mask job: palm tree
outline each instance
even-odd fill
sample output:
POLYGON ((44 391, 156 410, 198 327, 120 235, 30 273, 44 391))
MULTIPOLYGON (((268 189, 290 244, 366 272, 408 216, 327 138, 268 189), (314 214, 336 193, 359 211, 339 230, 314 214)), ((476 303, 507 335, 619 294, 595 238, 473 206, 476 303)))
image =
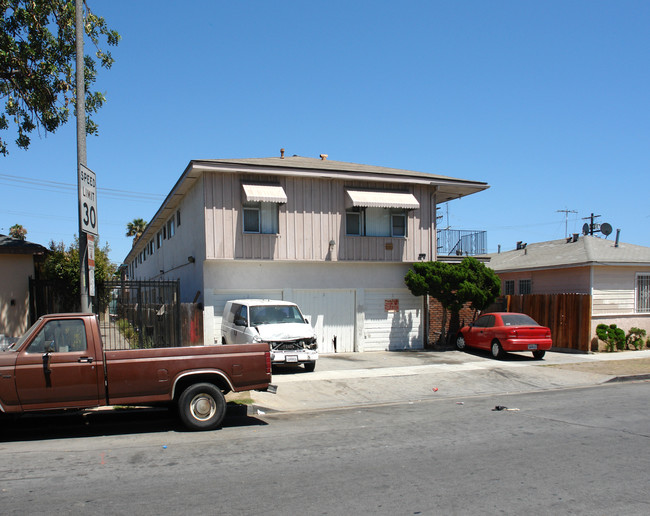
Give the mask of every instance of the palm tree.
POLYGON ((147 227, 147 222, 141 218, 137 218, 127 224, 127 228, 126 237, 134 236, 133 244, 135 244, 147 227))

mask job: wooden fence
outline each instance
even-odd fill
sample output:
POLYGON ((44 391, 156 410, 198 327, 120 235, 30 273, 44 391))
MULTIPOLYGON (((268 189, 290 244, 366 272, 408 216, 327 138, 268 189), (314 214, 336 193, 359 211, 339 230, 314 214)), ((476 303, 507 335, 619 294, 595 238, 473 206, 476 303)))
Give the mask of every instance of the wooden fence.
POLYGON ((588 352, 591 348, 591 296, 587 294, 554 294, 550 295, 538 294, 530 294, 526 295, 510 295, 505 297, 506 311, 517 312, 528 314, 540 324, 550 328, 554 347, 588 352))

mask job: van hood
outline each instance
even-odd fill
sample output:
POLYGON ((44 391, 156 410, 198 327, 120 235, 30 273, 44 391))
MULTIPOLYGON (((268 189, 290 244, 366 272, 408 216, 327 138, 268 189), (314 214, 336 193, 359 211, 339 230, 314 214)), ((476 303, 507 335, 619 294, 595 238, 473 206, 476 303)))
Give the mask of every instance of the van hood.
POLYGON ((293 323, 283 323, 281 324, 268 324, 260 325, 255 327, 263 340, 274 341, 288 341, 302 339, 308 339, 315 338, 315 332, 309 324, 293 323))

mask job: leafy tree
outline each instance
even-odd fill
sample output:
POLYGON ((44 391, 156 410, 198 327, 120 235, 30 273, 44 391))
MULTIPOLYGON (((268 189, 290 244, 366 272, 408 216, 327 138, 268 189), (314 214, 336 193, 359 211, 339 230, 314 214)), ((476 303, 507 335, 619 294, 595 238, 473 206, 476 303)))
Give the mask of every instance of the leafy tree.
MULTIPOLYGON (((28 149, 30 142, 29 134, 36 128, 53 133, 68 120, 70 108, 75 106, 76 98, 75 75, 76 53, 75 22, 75 0, 0 0, 0 97, 5 104, 0 112, 0 131, 8 131, 12 122, 19 135, 15 142, 19 148, 28 149)), ((108 28, 104 19, 92 13, 86 4, 85 15, 85 32, 95 46, 95 57, 84 55, 85 75, 85 105, 87 114, 96 113, 102 106, 106 97, 100 92, 90 90, 97 77, 96 63, 105 68, 110 68, 114 60, 109 52, 100 48, 100 39, 112 46, 118 45, 120 37, 118 33, 108 28)), ((88 134, 97 134, 98 128, 88 114, 85 126, 88 134)), ((0 154, 8 155, 7 142, 0 137, 0 154)))
POLYGON ((9 230, 9 233, 12 238, 24 241, 26 237, 27 231, 23 226, 19 224, 14 224, 16 225, 11 226, 9 230))
POLYGON ((146 229, 148 223, 144 219, 140 218, 137 218, 127 224, 127 229, 126 236, 129 237, 133 236, 134 238, 133 243, 134 245, 146 229))
MULTIPOLYGON (((78 238, 75 238, 75 242, 66 248, 64 243, 51 241, 49 245, 49 252, 43 265, 42 272, 43 279, 56 281, 59 285, 57 291, 63 311, 74 311, 78 310, 80 298, 80 288, 79 284, 80 276, 79 245, 78 238)), ((96 292, 103 293, 105 281, 110 279, 115 275, 117 268, 109 259, 110 246, 107 244, 102 248, 96 240, 95 245, 95 282, 96 292)))
POLYGON ((418 262, 413 264, 413 268, 408 271, 405 277, 405 284, 415 296, 429 295, 440 302, 443 308, 443 316, 441 341, 446 341, 445 331, 446 327, 447 311, 451 311, 453 319, 458 320, 458 313, 467 302, 471 303, 472 307, 478 310, 483 310, 493 302, 500 293, 500 282, 496 274, 482 263, 472 257, 467 257, 459 264, 452 264, 441 262, 418 262))

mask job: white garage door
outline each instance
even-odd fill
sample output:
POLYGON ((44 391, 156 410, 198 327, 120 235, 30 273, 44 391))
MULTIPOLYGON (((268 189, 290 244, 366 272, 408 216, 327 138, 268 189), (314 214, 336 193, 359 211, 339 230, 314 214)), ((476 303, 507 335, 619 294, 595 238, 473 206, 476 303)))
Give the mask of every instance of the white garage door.
POLYGON ((422 326, 423 298, 414 296, 407 289, 389 290, 374 290, 366 289, 365 294, 364 334, 363 351, 372 351, 416 349, 423 349, 423 330, 422 326))
POLYGON ((222 291, 214 291, 211 296, 206 296, 206 304, 211 304, 214 308, 214 321, 215 341, 221 344, 221 322, 224 308, 227 301, 237 299, 261 299, 282 300, 282 290, 272 290, 254 291, 248 290, 239 292, 233 291, 224 292, 222 291))
POLYGON ((316 333, 318 340, 318 353, 354 352, 355 295, 353 290, 293 290, 294 300, 304 314, 309 320, 316 333))

